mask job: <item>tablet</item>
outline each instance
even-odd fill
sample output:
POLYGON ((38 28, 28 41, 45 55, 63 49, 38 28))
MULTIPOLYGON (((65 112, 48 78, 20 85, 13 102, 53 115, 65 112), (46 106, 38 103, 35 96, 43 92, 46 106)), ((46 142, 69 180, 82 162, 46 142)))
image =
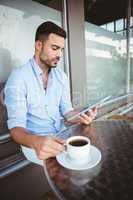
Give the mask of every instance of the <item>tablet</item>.
POLYGON ((111 96, 108 96, 102 99, 96 103, 83 109, 79 112, 70 117, 67 118, 67 121, 69 121, 77 117, 90 111, 95 107, 99 107, 98 108, 102 106, 102 104, 111 98, 111 96))

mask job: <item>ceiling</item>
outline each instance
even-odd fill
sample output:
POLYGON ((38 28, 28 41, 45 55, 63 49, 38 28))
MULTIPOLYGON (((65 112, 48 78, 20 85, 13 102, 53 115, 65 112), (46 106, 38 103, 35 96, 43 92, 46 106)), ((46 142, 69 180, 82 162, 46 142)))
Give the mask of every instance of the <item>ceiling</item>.
MULTIPOLYGON (((97 25, 101 25, 121 18, 126 17, 128 0, 84 0, 84 6, 85 20, 92 23, 97 25)), ((62 9, 62 0, 33 0, 50 7, 61 11, 62 9)), ((133 0, 131 0, 132 6, 132 10, 133 8, 133 0)), ((76 3, 76 0, 75 1, 76 3)), ((132 13, 133 15, 133 12, 132 13)))
POLYGON ((42 4, 57 10, 61 11, 62 9, 62 0, 32 0, 42 4))
MULTIPOLYGON (((127 14, 127 12, 128 0, 86 0, 84 1, 85 7, 85 20, 94 24, 101 25, 115 20, 120 19, 124 17, 125 18, 127 14)), ((133 0, 131 0, 132 6, 130 7, 133 7, 133 0)))

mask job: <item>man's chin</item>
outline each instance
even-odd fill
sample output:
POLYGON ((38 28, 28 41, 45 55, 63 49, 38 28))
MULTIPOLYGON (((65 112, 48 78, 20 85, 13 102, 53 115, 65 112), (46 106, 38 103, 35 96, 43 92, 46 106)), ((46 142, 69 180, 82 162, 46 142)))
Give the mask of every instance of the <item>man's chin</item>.
POLYGON ((49 68, 56 68, 57 66, 57 64, 52 64, 54 65, 50 65, 49 68))
POLYGON ((50 68, 56 68, 58 66, 56 65, 51 65, 50 68))
POLYGON ((46 67, 47 65, 47 68, 51 69, 52 68, 56 68, 57 67, 57 63, 53 63, 55 62, 51 63, 49 61, 49 63, 40 58, 40 60, 46 67))

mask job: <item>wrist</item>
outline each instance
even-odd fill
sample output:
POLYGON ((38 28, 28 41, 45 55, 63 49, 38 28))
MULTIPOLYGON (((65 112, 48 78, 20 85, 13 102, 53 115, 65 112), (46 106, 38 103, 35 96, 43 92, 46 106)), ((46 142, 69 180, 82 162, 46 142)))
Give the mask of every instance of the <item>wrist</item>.
POLYGON ((30 148, 36 149, 38 138, 41 136, 33 135, 32 136, 30 139, 30 148))

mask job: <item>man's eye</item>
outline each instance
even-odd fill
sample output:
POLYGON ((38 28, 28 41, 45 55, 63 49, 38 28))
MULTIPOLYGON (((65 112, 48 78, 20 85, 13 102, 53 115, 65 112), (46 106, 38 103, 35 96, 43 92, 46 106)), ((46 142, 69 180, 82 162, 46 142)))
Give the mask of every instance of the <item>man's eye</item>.
POLYGON ((53 50, 57 50, 59 48, 55 47, 52 47, 53 50))

